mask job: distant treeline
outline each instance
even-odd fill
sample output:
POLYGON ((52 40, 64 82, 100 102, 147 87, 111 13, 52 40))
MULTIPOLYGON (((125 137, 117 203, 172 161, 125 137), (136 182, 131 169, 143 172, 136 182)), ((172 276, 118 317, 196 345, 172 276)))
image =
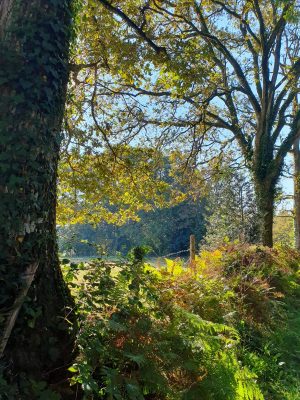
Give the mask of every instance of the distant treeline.
POLYGON ((58 229, 60 252, 65 255, 78 257, 93 256, 102 251, 109 255, 115 255, 119 253, 125 256, 132 247, 143 245, 150 247, 152 256, 160 256, 178 252, 188 249, 190 234, 195 234, 198 243, 202 240, 205 235, 205 210, 204 203, 200 201, 193 202, 190 200, 169 208, 159 209, 149 212, 140 212, 140 221, 130 221, 121 226, 106 223, 102 223, 95 227, 86 224, 82 225, 81 224, 65 226, 58 229))

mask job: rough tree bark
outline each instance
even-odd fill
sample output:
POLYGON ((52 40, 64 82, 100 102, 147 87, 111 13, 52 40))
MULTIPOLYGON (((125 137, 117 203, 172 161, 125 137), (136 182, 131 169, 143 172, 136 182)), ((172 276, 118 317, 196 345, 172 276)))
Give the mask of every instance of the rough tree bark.
POLYGON ((257 179, 255 183, 255 189, 257 201, 257 205, 259 217, 259 225, 261 241, 265 246, 273 247, 273 230, 274 208, 275 190, 276 186, 267 180, 260 181, 257 179))
POLYGON ((259 222, 259 228, 261 241, 263 245, 271 247, 273 246, 273 228, 274 208, 275 192, 281 166, 272 167, 273 157, 273 147, 270 139, 271 137, 270 128, 265 121, 269 119, 267 112, 261 116, 258 132, 256 136, 252 161, 252 168, 250 165, 250 170, 252 169, 256 196, 259 222))
POLYGON ((2 0, 0 6, 0 189, 0 340, 4 350, 3 359, 10 370, 19 373, 23 371, 30 374, 35 378, 44 378, 53 369, 67 364, 71 358, 74 338, 70 328, 72 300, 64 284, 59 266, 57 252, 55 219, 56 197, 56 179, 61 127, 68 76, 67 66, 71 31, 71 0, 2 0), (7 326, 11 321, 13 311, 28 279, 28 271, 35 275, 25 301, 8 338, 3 337, 8 333, 7 326), (38 265, 34 274, 34 264, 38 265))

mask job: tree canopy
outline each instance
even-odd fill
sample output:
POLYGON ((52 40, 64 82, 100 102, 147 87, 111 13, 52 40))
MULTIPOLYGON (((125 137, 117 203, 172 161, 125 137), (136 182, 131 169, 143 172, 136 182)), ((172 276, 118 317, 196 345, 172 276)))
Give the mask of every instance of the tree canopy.
POLYGON ((299 67, 297 26, 299 7, 296 1, 217 1, 127 1, 89 0, 83 9, 78 43, 79 51, 72 64, 73 78, 70 91, 69 114, 69 133, 78 138, 78 132, 73 126, 84 126, 94 147, 108 147, 117 143, 142 143, 156 148, 173 149, 177 147, 185 156, 184 166, 187 162, 195 168, 219 158, 228 146, 234 151, 237 159, 241 156, 254 177, 258 204, 261 216, 261 233, 264 244, 272 245, 272 225, 275 190, 286 155, 298 134, 299 109, 292 109, 292 104, 298 92, 297 83, 300 71, 299 67), (263 194, 268 190, 268 198, 263 194))

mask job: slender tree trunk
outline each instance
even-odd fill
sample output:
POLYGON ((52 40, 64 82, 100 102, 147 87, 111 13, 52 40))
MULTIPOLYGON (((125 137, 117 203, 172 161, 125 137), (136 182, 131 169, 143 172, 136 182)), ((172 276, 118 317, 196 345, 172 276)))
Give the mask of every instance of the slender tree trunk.
POLYGON ((35 377, 49 377, 49 371, 66 364, 71 360, 73 345, 73 335, 70 330, 72 300, 64 284, 59 266, 57 252, 55 219, 56 197, 56 179, 61 127, 68 76, 67 68, 71 25, 71 0, 2 0, 0 7, 0 189, 0 344, 5 362, 13 372, 25 371, 35 377), (28 283, 30 287, 26 299, 20 295, 28 283), (33 282, 30 286, 29 271, 33 275, 33 282), (14 323, 13 312, 16 318, 14 323))
POLYGON ((275 184, 270 183, 267 179, 262 181, 256 180, 255 185, 255 190, 256 194, 259 220, 259 226, 261 241, 264 246, 273 247, 273 226, 274 210, 275 188, 275 184))
POLYGON ((293 147, 294 169, 294 218, 295 240, 295 246, 297 250, 300 250, 300 158, 299 139, 297 139, 293 147))

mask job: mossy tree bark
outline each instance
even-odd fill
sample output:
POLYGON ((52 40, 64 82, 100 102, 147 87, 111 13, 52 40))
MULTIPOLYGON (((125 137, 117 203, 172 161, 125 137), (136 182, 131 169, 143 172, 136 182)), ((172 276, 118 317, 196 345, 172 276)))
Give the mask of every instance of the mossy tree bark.
POLYGON ((276 165, 274 163, 272 136, 271 128, 268 122, 271 118, 270 113, 270 105, 266 102, 265 106, 261 111, 261 115, 259 116, 257 134, 255 138, 254 150, 250 157, 251 157, 250 170, 252 170, 255 188, 255 191, 257 203, 259 223, 258 223, 262 245, 273 247, 273 229, 274 205, 276 186, 282 167, 282 161, 276 165))
POLYGON ((49 376, 49 371, 68 363, 71 358, 74 340, 69 321, 71 314, 72 300, 64 284, 59 266, 57 251, 55 219, 57 166, 60 140, 60 131, 65 101, 68 76, 68 59, 72 17, 71 0, 4 0, 0 6, 0 121, 0 305, 1 309, 0 322, 0 332, 1 344, 5 341, 6 328, 27 278, 26 274, 34 263, 38 265, 35 275, 27 296, 7 341, 3 355, 6 365, 15 372, 23 371, 35 377, 49 376))
POLYGON ((260 234, 262 244, 266 246, 273 247, 273 226, 274 210, 275 188, 275 184, 273 184, 266 179, 261 181, 258 179, 256 179, 255 186, 256 195, 259 220, 259 224, 260 234))

